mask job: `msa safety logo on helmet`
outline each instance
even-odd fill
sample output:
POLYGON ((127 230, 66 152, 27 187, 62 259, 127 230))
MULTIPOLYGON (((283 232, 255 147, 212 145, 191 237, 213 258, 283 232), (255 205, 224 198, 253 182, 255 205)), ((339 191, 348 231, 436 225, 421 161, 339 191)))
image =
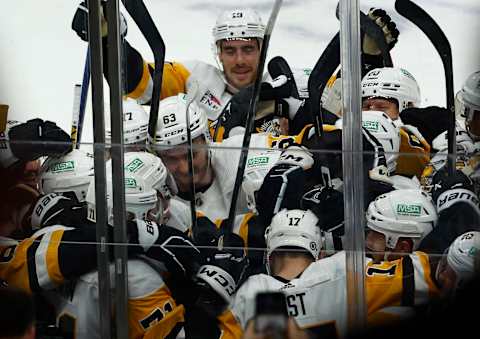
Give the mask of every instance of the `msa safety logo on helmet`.
POLYGON ((139 169, 144 166, 144 164, 139 158, 135 158, 134 160, 130 162, 126 167, 125 165, 125 169, 129 171, 130 172, 134 173, 139 169))
POLYGON ((362 126, 366 129, 371 132, 378 132, 379 128, 379 124, 378 121, 363 121, 362 124, 362 126))
POLYGON ((422 206, 417 204, 398 204, 396 210, 399 215, 410 216, 421 216, 422 206))
POLYGON ((135 179, 131 178, 125 178, 125 188, 135 188, 137 187, 137 183, 135 179))
POLYGON ((71 172, 74 171, 75 167, 75 165, 74 161, 68 161, 66 162, 62 162, 54 164, 51 168, 50 166, 50 171, 53 173, 67 172, 71 172))
POLYGON ((265 156, 263 157, 258 157, 252 158, 248 160, 247 165, 248 167, 252 167, 264 165, 268 164, 269 160, 269 158, 265 156))

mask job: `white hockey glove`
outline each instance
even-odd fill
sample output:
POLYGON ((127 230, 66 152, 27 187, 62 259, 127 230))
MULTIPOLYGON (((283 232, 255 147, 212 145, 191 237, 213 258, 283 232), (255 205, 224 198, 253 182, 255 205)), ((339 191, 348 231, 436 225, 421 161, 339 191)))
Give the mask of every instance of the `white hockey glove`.
MULTIPOLYGON (((397 28, 395 23, 391 20, 390 16, 382 9, 371 8, 368 13, 368 17, 378 25, 383 30, 387 44, 391 50, 398 41, 399 32, 397 28)), ((362 52, 366 54, 373 55, 379 55, 382 53, 372 38, 365 34, 363 37, 362 52)))
POLYGON ((289 164, 299 166, 304 170, 308 170, 313 167, 314 161, 313 156, 311 152, 305 147, 300 145, 291 145, 281 153, 280 157, 276 164, 289 164))
MULTIPOLYGON (((78 6, 73 18, 71 27, 83 41, 88 41, 88 9, 85 1, 82 1, 79 6, 78 6)), ((100 7, 101 21, 101 27, 102 37, 106 37, 108 33, 106 16, 104 14, 104 8, 107 1, 102 1, 102 6, 100 7)), ((120 33, 122 37, 126 36, 127 32, 127 23, 125 18, 121 12, 120 14, 120 33)))

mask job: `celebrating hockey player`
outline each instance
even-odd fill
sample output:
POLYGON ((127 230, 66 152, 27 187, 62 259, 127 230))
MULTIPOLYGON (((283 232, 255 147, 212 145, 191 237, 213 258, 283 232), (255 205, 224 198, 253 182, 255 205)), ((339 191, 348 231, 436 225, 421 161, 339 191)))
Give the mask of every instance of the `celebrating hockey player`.
MULTIPOLYGON (((195 99, 198 105, 205 110, 211 127, 216 127, 221 114, 233 95, 253 84, 257 76, 258 63, 265 30, 265 26, 259 14, 252 8, 241 8, 225 11, 219 15, 213 28, 214 57, 217 62, 218 67, 199 61, 181 63, 175 62, 165 63, 161 99, 183 92, 190 92, 194 83, 199 83, 199 91, 195 99)), ((151 75, 155 66, 144 61, 140 54, 126 42, 124 47, 125 57, 128 61, 126 74, 128 95, 142 104, 149 103, 152 95, 153 84, 151 75)), ((295 89, 295 80, 291 73, 282 71, 277 74, 270 74, 274 81, 266 83, 266 87, 275 91, 278 87, 283 88, 274 95, 274 114, 267 114, 272 119, 284 118, 293 119, 302 105, 303 99, 295 89), (278 102, 281 98, 282 112, 278 112, 278 102), (278 75, 284 76, 276 82, 278 75)), ((369 17, 382 28, 392 47, 396 42, 399 34, 395 25, 385 11, 372 9, 369 17)), ((88 40, 87 16, 88 12, 85 2, 81 2, 72 21, 72 28, 84 42, 88 40)), ((365 39, 363 50, 365 63, 379 58, 379 52, 372 39, 365 39)), ((268 131, 273 123, 259 117, 256 127, 261 131, 268 131)), ((127 32, 126 20, 121 16, 121 33, 124 37, 127 32)), ((106 21, 103 17, 102 26, 103 37, 107 36, 106 21)), ((241 118, 233 117, 235 121, 234 125, 243 126, 241 118)), ((216 135, 215 141, 222 140, 224 131, 216 135)), ((223 114, 225 119, 227 114, 223 114)))

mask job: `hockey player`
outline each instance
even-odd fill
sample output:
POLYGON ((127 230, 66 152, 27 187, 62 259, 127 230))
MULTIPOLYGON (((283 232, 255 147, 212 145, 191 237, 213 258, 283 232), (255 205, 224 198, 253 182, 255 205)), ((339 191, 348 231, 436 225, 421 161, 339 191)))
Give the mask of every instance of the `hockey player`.
POLYGON ((408 114, 401 114, 405 109, 416 107, 420 104, 420 89, 413 75, 403 68, 380 68, 369 71, 362 80, 362 109, 365 111, 381 111, 387 114, 396 124, 400 129, 400 153, 397 160, 397 164, 396 173, 402 175, 409 177, 415 176, 420 177, 423 170, 430 159, 430 146, 418 129, 424 130, 423 127, 428 128, 428 126, 411 126, 407 118, 405 125, 401 118, 408 114))
POLYGON ((480 232, 476 231, 472 231, 463 234, 457 237, 444 254, 437 267, 436 274, 436 280, 441 289, 441 292, 444 297, 453 297, 458 289, 461 289, 468 285, 480 272, 480 232))
MULTIPOLYGON (((253 84, 256 77, 261 46, 263 40, 265 27, 258 13, 250 8, 227 10, 219 15, 213 28, 214 57, 218 64, 219 68, 200 61, 192 61, 183 63, 173 62, 165 63, 161 99, 183 92, 189 92, 194 83, 199 83, 199 91, 196 100, 197 104, 205 110, 213 132, 223 111, 233 94, 253 84)), ((126 42, 125 47, 125 57, 128 61, 127 76, 127 94, 142 104, 149 103, 153 84, 151 74, 155 66, 144 61, 141 55, 126 42)), ((88 40, 88 30, 86 26, 87 9, 83 1, 78 8, 73 19, 72 27, 84 42, 88 40)), ((398 31, 384 10, 371 17, 383 29, 393 47, 398 37, 398 31)), ((303 101, 295 95, 286 97, 282 94, 277 99, 288 99, 283 101, 283 112, 280 116, 292 118, 295 116, 303 101)), ((376 53, 377 49, 371 43, 364 45, 363 51, 367 59, 372 59, 371 53, 376 53)), ((121 31, 123 36, 127 33, 126 20, 121 18, 121 31)), ((294 82, 293 77, 287 77, 282 73, 289 83, 287 87, 291 87, 294 82)), ((258 126, 262 131, 262 124, 271 125, 259 118, 258 126)), ((107 34, 106 21, 103 20, 103 37, 107 34)), ((221 141, 224 133, 220 133, 214 141, 221 141)), ((103 64, 107 64, 107 57, 103 64)))

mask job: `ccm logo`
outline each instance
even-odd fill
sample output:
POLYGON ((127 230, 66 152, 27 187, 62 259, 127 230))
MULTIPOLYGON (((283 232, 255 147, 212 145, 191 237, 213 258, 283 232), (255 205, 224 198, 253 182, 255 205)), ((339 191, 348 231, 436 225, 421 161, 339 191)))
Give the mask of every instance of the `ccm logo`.
POLYGON ((214 280, 223 287, 230 297, 234 294, 235 288, 235 287, 230 284, 228 279, 220 272, 212 268, 212 266, 205 266, 200 269, 199 275, 205 275, 214 280))
POLYGON ((178 129, 180 130, 177 130, 170 132, 165 133, 165 137, 173 136, 178 134, 183 133, 183 129, 178 129))
POLYGON ((478 198, 472 193, 463 191, 465 192, 458 193, 460 192, 454 192, 449 194, 445 196, 445 198, 439 200, 438 202, 438 206, 439 208, 443 206, 444 204, 448 202, 456 199, 470 201, 474 204, 478 206, 479 202, 478 198))
POLYGON ((370 87, 377 86, 380 84, 377 82, 374 82, 370 83, 365 83, 361 86, 364 87, 370 87))

